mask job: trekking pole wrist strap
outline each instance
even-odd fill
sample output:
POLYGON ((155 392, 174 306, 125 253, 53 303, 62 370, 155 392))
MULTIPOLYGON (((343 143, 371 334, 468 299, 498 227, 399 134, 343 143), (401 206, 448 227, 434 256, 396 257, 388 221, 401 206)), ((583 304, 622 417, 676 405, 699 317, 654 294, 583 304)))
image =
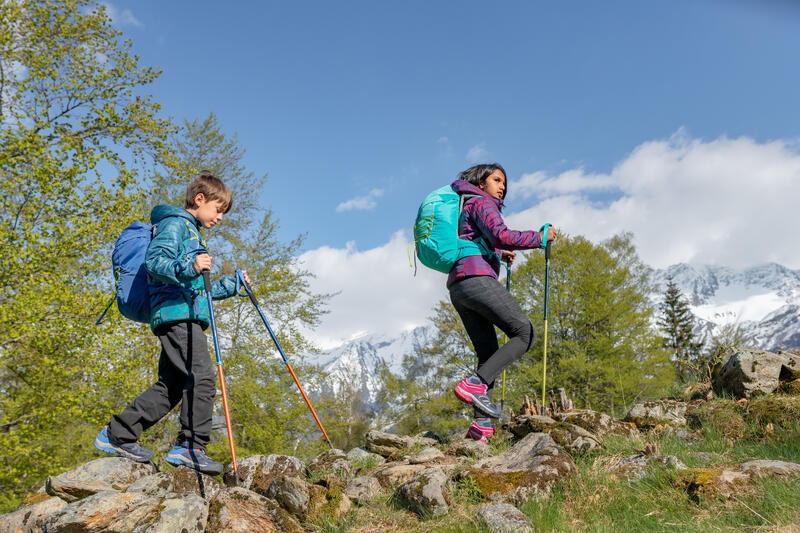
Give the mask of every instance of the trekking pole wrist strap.
POLYGON ((545 249, 548 243, 548 238, 549 228, 551 225, 550 223, 546 223, 540 228, 540 232, 542 233, 540 248, 545 249))

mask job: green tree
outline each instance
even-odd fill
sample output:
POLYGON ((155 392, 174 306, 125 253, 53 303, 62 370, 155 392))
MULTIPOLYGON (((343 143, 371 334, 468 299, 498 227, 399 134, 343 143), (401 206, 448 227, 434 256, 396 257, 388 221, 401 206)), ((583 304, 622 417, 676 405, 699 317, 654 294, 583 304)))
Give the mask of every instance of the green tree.
POLYGON ((172 124, 158 116, 159 105, 139 92, 159 75, 157 70, 139 65, 138 57, 130 54, 130 42, 122 42, 101 5, 87 0, 41 2, 20 0, 0 4, 0 251, 0 511, 11 508, 25 492, 40 486, 45 476, 87 458, 92 435, 119 395, 125 396, 145 383, 140 369, 154 366, 149 341, 144 340, 145 327, 132 324, 94 327, 94 319, 108 297, 108 247, 123 226, 141 214, 143 196, 138 184, 155 162, 170 164, 166 142, 172 124))
POLYGON ((693 370, 698 368, 699 359, 702 343, 697 342, 693 332, 695 325, 695 318, 690 309, 689 305, 672 277, 668 276, 664 298, 659 307, 659 315, 656 323, 663 333, 665 345, 669 350, 674 361, 678 377, 683 383, 688 380, 693 370))

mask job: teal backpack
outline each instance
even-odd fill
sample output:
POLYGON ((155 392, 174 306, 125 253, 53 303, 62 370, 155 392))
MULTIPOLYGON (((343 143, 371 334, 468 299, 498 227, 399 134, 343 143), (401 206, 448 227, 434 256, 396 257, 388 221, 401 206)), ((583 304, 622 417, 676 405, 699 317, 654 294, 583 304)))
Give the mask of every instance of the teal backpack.
POLYGON ((482 239, 473 241, 458 238, 458 221, 465 200, 478 195, 460 195, 453 190, 449 184, 430 193, 424 200, 419 208, 414 227, 414 235, 416 255, 425 266, 443 273, 449 273, 453 266, 458 260, 468 256, 483 255, 491 255, 495 252, 482 239))

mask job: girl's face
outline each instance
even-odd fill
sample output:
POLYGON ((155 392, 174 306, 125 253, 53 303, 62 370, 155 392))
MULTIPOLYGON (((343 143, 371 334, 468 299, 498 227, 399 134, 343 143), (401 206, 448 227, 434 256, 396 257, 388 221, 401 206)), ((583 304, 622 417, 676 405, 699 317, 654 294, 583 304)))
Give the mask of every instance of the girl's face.
POLYGON ((494 198, 502 199, 504 198, 506 183, 506 177, 499 169, 493 171, 479 187, 494 198))

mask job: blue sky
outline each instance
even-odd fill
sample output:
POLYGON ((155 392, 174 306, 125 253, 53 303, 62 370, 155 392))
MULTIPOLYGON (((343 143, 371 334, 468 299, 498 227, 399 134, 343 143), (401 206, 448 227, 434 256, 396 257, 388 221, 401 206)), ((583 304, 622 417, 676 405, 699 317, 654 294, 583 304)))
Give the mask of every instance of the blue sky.
MULTIPOLYGON (((661 197, 683 178, 687 187, 703 180, 747 193, 749 181, 770 183, 753 212, 740 213, 723 227, 734 228, 737 216, 756 226, 776 195, 799 180, 797 139, 800 131, 800 7, 791 1, 545 2, 170 2, 116 0, 109 4, 115 20, 144 62, 164 70, 150 91, 175 118, 203 117, 213 110, 226 132, 238 134, 249 170, 270 175, 261 200, 278 215, 284 240, 307 232, 304 254, 320 272, 320 289, 357 290, 330 265, 350 271, 374 255, 373 269, 383 269, 411 226, 420 199, 476 161, 498 161, 508 169, 510 189, 506 213, 519 229, 537 228, 546 219, 567 231, 605 237, 621 229, 635 230, 644 259, 658 267, 680 261, 735 262, 738 257, 726 253, 741 237, 731 228, 662 250, 658 237, 672 221, 678 226, 713 205, 726 211, 726 204, 712 203, 713 189, 699 188, 685 206, 680 195, 660 210, 651 234, 645 228, 656 205, 643 200, 661 197), (781 169, 777 181, 757 173, 766 167, 781 169), (754 160, 754 174, 727 179, 754 160), (747 156, 731 170, 722 163, 743 154, 747 156)), ((330 326, 344 337, 369 328, 408 328, 421 308, 395 312, 406 317, 395 325, 330 326)), ((763 252, 741 262, 769 258, 800 269, 799 252, 780 253, 780 244, 765 243, 763 252)), ((425 275, 407 283, 442 297, 443 280, 425 275)), ((764 224, 783 225, 788 239, 800 228, 792 218, 763 220, 764 224)), ((730 210, 749 210, 740 195, 729 199, 730 210)), ((331 308, 367 305, 356 300, 347 304, 333 302, 331 308)), ((377 287, 395 282, 384 277, 374 281, 377 287)))

